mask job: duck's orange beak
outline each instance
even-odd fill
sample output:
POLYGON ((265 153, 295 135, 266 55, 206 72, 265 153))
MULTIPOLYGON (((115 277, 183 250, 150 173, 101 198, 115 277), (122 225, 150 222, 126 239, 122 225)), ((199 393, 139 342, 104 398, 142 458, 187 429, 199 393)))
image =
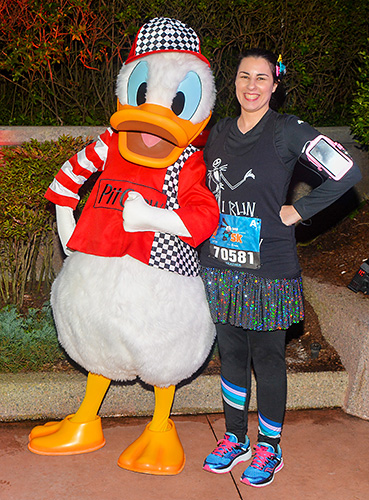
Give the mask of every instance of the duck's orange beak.
POLYGON ((166 168, 177 160, 183 151, 202 131, 210 120, 211 114, 202 122, 194 124, 175 115, 171 109, 155 104, 145 103, 137 107, 128 105, 121 105, 118 99, 118 111, 113 114, 110 121, 111 125, 119 134, 118 144, 121 155, 130 162, 153 168, 166 168))

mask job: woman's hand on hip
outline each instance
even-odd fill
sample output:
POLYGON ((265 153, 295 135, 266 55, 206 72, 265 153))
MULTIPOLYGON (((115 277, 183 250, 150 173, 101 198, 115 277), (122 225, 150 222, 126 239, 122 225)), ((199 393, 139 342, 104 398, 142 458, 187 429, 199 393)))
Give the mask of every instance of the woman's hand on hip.
POLYGON ((293 225, 302 220, 301 216, 293 206, 294 205, 282 205, 281 209, 279 214, 282 221, 286 226, 290 226, 293 225))

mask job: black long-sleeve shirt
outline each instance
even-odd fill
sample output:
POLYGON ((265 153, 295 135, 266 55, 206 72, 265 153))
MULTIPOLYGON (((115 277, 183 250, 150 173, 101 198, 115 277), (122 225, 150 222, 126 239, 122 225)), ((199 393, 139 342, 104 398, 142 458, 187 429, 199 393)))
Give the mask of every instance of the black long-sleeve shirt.
MULTIPOLYGON (((316 138, 320 132, 305 122, 293 115, 280 115, 284 119, 276 121, 275 134, 275 144, 280 156, 288 169, 293 171, 299 157, 307 162, 306 156, 302 152, 306 143, 316 138)), ((353 166, 339 182, 326 177, 322 183, 308 194, 293 203, 294 208, 298 211, 303 220, 308 219, 334 202, 348 190, 361 180, 361 172, 355 161, 353 166)), ((255 127, 244 135, 238 128, 237 119, 225 118, 214 125, 204 150, 204 158, 207 163, 207 154, 219 133, 229 121, 233 121, 225 145, 225 150, 229 152, 235 151, 239 154, 247 154, 259 139, 269 117, 275 111, 269 110, 255 127)), ((315 166, 311 164, 311 169, 318 170, 315 166)))
MULTIPOLYGON (((280 207, 286 203, 286 196, 291 177, 298 159, 307 160, 303 152, 306 145, 320 134, 316 129, 292 115, 280 115, 270 109, 255 127, 244 135, 238 128, 236 119, 227 118, 214 125, 204 151, 204 156, 208 171, 208 185, 218 199, 221 213, 226 221, 236 214, 245 217, 255 217, 261 221, 260 254, 256 251, 251 258, 255 263, 260 259, 260 266, 250 267, 253 274, 271 278, 290 278, 296 275, 299 271, 293 226, 284 226, 279 217, 280 207)), ((353 166, 338 182, 322 175, 322 184, 292 204, 303 219, 308 219, 331 204, 361 179, 361 173, 355 162, 353 166)), ((227 249, 218 251, 218 258, 213 257, 208 241, 201 248, 200 256, 202 265, 209 267, 232 268, 245 271, 245 255, 252 254, 245 247, 224 243, 227 249), (219 258, 222 253, 224 259, 219 258)), ((221 250, 223 244, 220 240, 217 244, 221 250)))

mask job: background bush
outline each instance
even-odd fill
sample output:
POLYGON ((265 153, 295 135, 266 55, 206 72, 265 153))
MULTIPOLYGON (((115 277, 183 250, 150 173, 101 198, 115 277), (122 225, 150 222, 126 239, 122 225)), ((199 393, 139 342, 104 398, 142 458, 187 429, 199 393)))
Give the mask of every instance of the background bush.
MULTIPOLYGON (((21 146, 3 148, 0 157, 0 372, 12 372, 54 369, 60 362, 65 362, 67 357, 58 342, 50 306, 47 302, 51 284, 55 276, 52 259, 54 243, 57 237, 54 205, 48 202, 44 196, 48 186, 64 162, 87 145, 89 138, 62 136, 56 141, 48 141, 41 143, 35 140, 25 143, 21 146), (29 307, 30 304, 48 304, 41 308, 29 307)), ((87 191, 89 187, 87 182, 83 192, 87 191)), ((88 193, 83 196, 82 205, 88 193)))
POLYGON ((246 46, 263 46, 282 54, 288 70, 286 111, 296 114, 316 126, 348 124, 360 61, 359 53, 365 50, 369 33, 369 2, 362 0, 259 0, 129 0, 0 0, 0 123, 7 125, 106 125, 116 106, 114 91, 116 76, 128 53, 137 30, 149 19, 156 16, 175 17, 187 23, 197 31, 202 41, 202 50, 211 62, 217 80, 218 96, 215 113, 219 117, 237 112, 233 89, 233 78, 239 54, 246 46))
POLYGON ((43 370, 49 369, 59 362, 66 359, 64 352, 59 345, 53 320, 50 306, 45 306, 42 310, 30 309, 27 315, 21 315, 15 306, 9 306, 0 310, 0 372, 11 372, 43 370))
MULTIPOLYGON (((352 107, 352 114, 353 116, 351 124, 352 131, 357 140, 368 149, 369 147, 369 53, 364 51, 359 54, 361 57, 361 65, 358 72, 357 88, 354 97, 352 107)), ((368 43, 369 45, 369 38, 368 43)))
POLYGON ((18 147, 2 148, 0 160, 0 306, 16 304, 21 310, 26 292, 32 290, 32 296, 47 294, 54 277, 52 264, 53 240, 56 233, 54 207, 44 197, 46 190, 63 163, 88 144, 88 140, 63 136, 57 141, 47 141, 43 143, 33 140, 18 147))

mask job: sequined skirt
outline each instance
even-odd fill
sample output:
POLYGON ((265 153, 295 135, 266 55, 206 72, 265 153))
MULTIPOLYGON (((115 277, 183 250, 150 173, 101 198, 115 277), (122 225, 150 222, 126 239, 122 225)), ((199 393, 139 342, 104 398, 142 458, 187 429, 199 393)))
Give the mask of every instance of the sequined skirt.
POLYGON ((248 330, 267 331, 286 329, 294 323, 300 322, 304 317, 302 281, 300 276, 293 279, 269 279, 242 272, 238 272, 230 269, 208 268, 202 267, 200 273, 203 280, 212 318, 215 323, 228 323, 248 330))

